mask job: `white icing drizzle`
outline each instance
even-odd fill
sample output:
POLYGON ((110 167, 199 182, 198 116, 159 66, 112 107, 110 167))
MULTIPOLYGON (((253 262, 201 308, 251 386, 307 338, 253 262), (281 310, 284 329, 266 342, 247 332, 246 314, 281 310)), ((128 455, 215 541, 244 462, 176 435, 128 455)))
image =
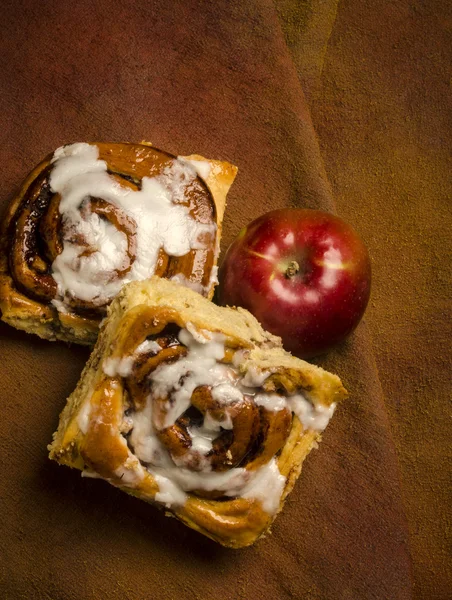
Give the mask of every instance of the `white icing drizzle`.
POLYGON ((212 268, 209 280, 208 286, 207 287, 209 291, 211 289, 219 283, 218 276, 219 267, 215 264, 212 268))
POLYGON ((213 337, 212 332, 204 329, 200 329, 195 326, 190 322, 186 322, 186 327, 187 331, 192 335, 196 342, 203 344, 212 341, 213 337))
POLYGON ((276 459, 272 458, 267 464, 256 470, 255 475, 245 486, 241 491, 241 496, 245 498, 253 498, 260 501, 264 510, 271 515, 275 514, 279 507, 282 493, 284 489, 286 478, 280 473, 276 459))
POLYGON ((156 354, 163 348, 154 340, 144 340, 136 349, 133 355, 121 357, 110 357, 104 360, 102 367, 104 373, 110 377, 114 377, 116 375, 123 377, 129 377, 132 373, 133 365, 137 357, 141 354, 145 354, 149 353, 156 354))
POLYGON ((177 159, 158 176, 142 178, 142 189, 137 191, 121 186, 107 172, 107 163, 98 159, 99 152, 96 146, 80 143, 59 148, 54 154, 50 183, 52 191, 61 195, 60 210, 66 230, 82 236, 95 251, 83 257, 84 246, 65 240, 62 253, 52 263, 52 274, 58 286, 58 295, 53 304, 61 311, 65 309, 66 300, 73 297, 96 304, 101 304, 115 296, 126 282, 148 279, 154 272, 159 252, 162 247, 169 256, 183 256, 193 249, 204 248, 216 234, 216 224, 200 224, 190 216, 188 207, 183 205, 185 191, 193 182, 197 172, 193 166, 177 159), (126 256, 127 242, 126 236, 109 222, 92 213, 83 218, 80 211, 83 201, 88 197, 100 198, 120 208, 137 223, 136 246, 136 258, 130 270, 121 278, 112 275, 116 269, 120 269, 126 256))
POLYGON ((250 387, 260 387, 273 371, 269 370, 262 371, 251 365, 248 369, 245 375, 242 380, 242 385, 250 387))
POLYGON ((258 406, 262 406, 268 411, 277 412, 286 408, 287 404, 286 398, 276 394, 265 393, 263 394, 262 393, 254 395, 254 401, 258 406))
POLYGON ((143 342, 137 347, 136 352, 138 354, 151 353, 156 354, 162 349, 161 347, 156 341, 152 340, 146 340, 143 342))
POLYGON ((250 353, 250 350, 246 349, 247 350, 243 349, 241 350, 237 350, 234 354, 232 359, 232 363, 234 367, 239 368, 245 361, 248 357, 250 353))
MULTIPOLYGON (((59 312, 63 314, 70 314, 70 311, 67 306, 63 301, 57 299, 53 299, 51 302, 58 311, 59 312)), ((102 321, 99 325, 99 329, 101 327, 102 323, 102 321)))
POLYGON ((158 477, 157 482, 160 488, 162 484, 165 495, 165 505, 169 508, 183 504, 186 498, 186 493, 194 489, 203 489, 207 491, 218 490, 223 492, 226 497, 240 497, 260 500, 263 508, 268 514, 273 515, 278 510, 286 479, 279 471, 276 459, 274 457, 265 465, 254 471, 249 471, 243 468, 233 468, 225 472, 195 472, 182 468, 173 468, 165 470, 164 474, 153 469, 149 470, 153 475, 158 477), (171 496, 167 493, 171 491, 171 496))
POLYGON ((199 282, 195 282, 191 281, 182 274, 178 273, 171 277, 170 280, 180 284, 191 289, 196 292, 200 294, 205 294, 205 287, 199 282))
POLYGON ((168 508, 182 506, 185 502, 187 498, 187 494, 175 483, 170 479, 151 470, 150 471, 154 477, 158 485, 159 489, 155 496, 155 500, 163 504, 168 508))
POLYGON ((143 410, 133 413, 131 417, 133 422, 133 427, 130 439, 136 457, 146 464, 164 468, 173 466, 173 462, 167 451, 156 436, 152 424, 152 403, 148 401, 143 410))
POLYGON ((155 397, 164 398, 171 394, 171 404, 168 408, 162 428, 171 426, 189 407, 192 394, 197 387, 204 385, 214 386, 221 383, 225 384, 229 383, 236 377, 231 367, 217 362, 224 357, 224 334, 214 333, 210 342, 204 339, 200 342, 193 337, 187 329, 181 329, 179 336, 181 343, 188 347, 189 351, 186 356, 174 362, 160 365, 152 374, 152 393, 155 397))
POLYGON ((210 471, 192 471, 186 468, 176 467, 168 468, 163 471, 158 469, 151 469, 151 472, 159 473, 161 477, 165 477, 176 484, 182 490, 187 492, 196 489, 202 489, 208 491, 218 490, 223 492, 228 496, 239 496, 245 484, 254 478, 257 472, 249 471, 243 468, 232 468, 227 471, 216 472, 210 471))
POLYGON ((205 160, 199 160, 189 159, 179 156, 178 157, 179 161, 191 166, 198 176, 202 178, 205 181, 207 181, 211 172, 211 166, 209 162, 205 160))
MULTIPOLYGON (((135 456, 156 479, 159 489, 155 499, 169 508, 180 506, 185 502, 187 492, 199 489, 208 491, 217 490, 227 496, 258 499, 267 513, 272 515, 278 510, 286 479, 279 471, 275 456, 266 464, 254 470, 236 467, 222 472, 212 471, 208 456, 213 442, 223 429, 230 429, 234 426, 228 408, 243 400, 244 395, 253 396, 255 403, 269 411, 280 411, 288 408, 296 414, 305 428, 317 431, 323 430, 334 411, 334 407, 315 406, 300 394, 285 397, 272 393, 264 393, 259 388, 272 371, 261 372, 252 365, 242 377, 238 371, 239 361, 246 361, 247 352, 237 352, 232 366, 218 363, 225 355, 224 335, 197 329, 192 323, 180 331, 179 339, 187 348, 187 355, 172 363, 163 363, 149 375, 150 394, 144 408, 131 414, 126 418, 133 423, 129 441, 135 456), (152 415, 153 398, 168 398, 162 429, 173 425, 189 406, 192 393, 198 386, 209 385, 212 398, 221 405, 226 417, 220 422, 207 411, 201 425, 188 427, 192 442, 191 448, 179 459, 172 458, 169 452, 158 439, 152 415), (188 467, 193 457, 197 457, 197 470, 188 467)), ((120 363, 112 363, 110 372, 120 367, 120 363)), ((128 485, 128 478, 123 484, 128 485)))
POLYGON ((189 428, 189 432, 192 439, 192 445, 191 450, 195 453, 199 452, 204 455, 208 455, 208 452, 212 450, 212 443, 217 436, 218 438, 218 429, 212 430, 207 427, 202 426, 200 427, 193 427, 189 428))
POLYGON ((82 406, 78 413, 77 418, 77 424, 80 430, 83 434, 87 433, 90 423, 91 407, 91 403, 87 400, 82 406))
POLYGON ((128 487, 136 487, 143 479, 145 475, 144 470, 140 463, 136 460, 136 464, 127 465, 122 465, 114 471, 115 476, 121 480, 121 485, 128 487))
POLYGON ((103 361, 103 370, 106 375, 113 377, 116 375, 120 375, 122 377, 128 377, 132 373, 132 369, 134 362, 134 356, 127 356, 120 358, 117 357, 113 358, 108 358, 103 361))
POLYGON ((243 400, 243 393, 236 387, 234 387, 229 384, 219 383, 221 384, 217 385, 212 389, 211 394, 213 399, 219 402, 223 405, 229 404, 233 402, 239 402, 243 400))
POLYGON ((305 429, 309 429, 320 432, 325 429, 334 413, 336 403, 333 403, 329 406, 318 404, 314 406, 300 394, 296 394, 287 398, 287 402, 289 407, 299 419, 305 429))

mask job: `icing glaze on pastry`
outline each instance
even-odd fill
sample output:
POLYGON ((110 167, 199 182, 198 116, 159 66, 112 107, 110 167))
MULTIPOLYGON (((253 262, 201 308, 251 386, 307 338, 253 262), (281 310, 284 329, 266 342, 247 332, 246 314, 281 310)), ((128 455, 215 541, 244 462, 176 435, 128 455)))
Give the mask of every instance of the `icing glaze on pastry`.
MULTIPOLYGON (((189 323, 178 333, 178 341, 188 350, 175 361, 162 363, 149 374, 146 385, 149 392, 142 407, 127 410, 129 445, 134 455, 156 479, 160 490, 156 497, 169 508, 183 504, 186 500, 188 492, 214 492, 218 496, 252 498, 260 500, 265 511, 272 516, 279 506, 285 479, 280 473, 274 455, 268 456, 266 462, 255 468, 235 465, 246 462, 253 437, 258 433, 257 422, 261 413, 282 416, 278 427, 288 432, 292 411, 297 415, 305 428, 318 432, 325 428, 334 411, 335 403, 327 407, 312 404, 300 393, 289 396, 270 392, 264 393, 261 387, 272 371, 258 372, 254 367, 241 375, 238 368, 243 355, 239 350, 231 363, 222 362, 225 357, 225 338, 223 334, 200 330, 189 323), (246 435, 246 445, 234 451, 232 445, 219 457, 223 451, 221 438, 228 430, 236 438, 246 435), (201 410, 197 423, 183 424, 184 416, 192 404, 201 410), (196 394, 201 397, 195 401, 196 394)), ((135 362, 144 350, 157 357, 162 347, 151 339, 140 344, 132 355, 105 359, 102 370, 110 377, 132 377, 135 362)), ((87 417, 84 410, 80 425, 85 427, 87 417)), ((275 454, 284 441, 284 434, 279 444, 273 448, 275 454)))
POLYGON ((208 161, 202 160, 184 159, 186 158, 178 156, 178 160, 184 163, 191 165, 199 176, 206 181, 208 178, 211 170, 211 166, 208 161))
POLYGON ((154 276, 150 281, 138 281, 125 285, 110 306, 96 346, 77 386, 60 417, 60 425, 49 448, 51 458, 81 470, 88 476, 97 475, 132 495, 157 504, 189 526, 227 546, 238 548, 251 544, 268 530, 300 473, 302 462, 317 443, 335 407, 347 394, 338 377, 292 356, 283 350, 278 338, 263 330, 255 318, 245 310, 219 307, 188 288, 154 276))
POLYGON ((99 326, 113 297, 127 282, 146 280, 153 275, 174 280, 211 299, 217 279, 217 261, 226 196, 237 172, 236 167, 223 161, 206 159, 197 155, 178 157, 145 143, 78 143, 62 147, 44 159, 30 174, 8 207, 0 227, 0 318, 15 327, 51 340, 60 339, 90 345, 96 341, 99 326))
POLYGON ((79 143, 60 148, 55 152, 50 180, 51 191, 60 195, 59 209, 63 225, 62 249, 52 264, 52 275, 57 284, 57 295, 53 303, 61 311, 76 298, 99 307, 112 299, 126 282, 146 279, 153 276, 161 248, 169 256, 184 256, 194 249, 199 249, 213 244, 217 225, 199 223, 190 216, 188 207, 184 205, 186 189, 192 185, 197 173, 188 161, 175 160, 157 177, 142 177, 141 189, 125 186, 107 172, 107 162, 98 159, 99 153, 97 146, 79 143), (99 200, 104 201, 99 208, 99 200))

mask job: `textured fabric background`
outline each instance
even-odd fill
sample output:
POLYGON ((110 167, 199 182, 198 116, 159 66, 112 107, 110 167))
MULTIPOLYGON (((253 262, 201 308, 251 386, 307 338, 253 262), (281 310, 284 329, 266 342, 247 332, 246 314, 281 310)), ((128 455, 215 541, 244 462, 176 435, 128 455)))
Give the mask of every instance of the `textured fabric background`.
POLYGON ((0 445, 3 464, 1 484, 0 589, 3 598, 93 599, 252 598, 448 598, 451 583, 447 564, 449 430, 447 299, 450 215, 450 108, 448 101, 451 14, 447 2, 359 2, 271 0, 144 2, 35 2, 25 0, 3 2, 0 62, 0 159, 3 166, 2 205, 12 197, 26 174, 44 155, 65 142, 96 140, 146 140, 175 153, 197 152, 236 163, 240 170, 226 212, 223 249, 245 223, 269 209, 284 206, 317 207, 336 211, 357 227, 370 247, 374 269, 374 289, 369 312, 351 340, 318 362, 341 375, 352 396, 337 412, 318 451, 309 456, 300 479, 269 536, 254 547, 235 552, 221 548, 146 505, 98 481, 81 479, 79 474, 49 462, 46 449, 67 395, 72 391, 88 354, 84 349, 49 343, 0 325, 0 373, 2 410, 0 445))
POLYGON ((452 389, 450 372, 451 308, 451 245, 452 181, 451 175, 452 133, 451 77, 452 73, 452 4, 439 0, 426 2, 402 0, 368 2, 315 0, 300 3, 278 2, 287 40, 308 100, 339 215, 353 222, 369 246, 373 261, 373 296, 365 319, 371 330, 377 368, 399 458, 404 503, 409 525, 416 598, 450 598, 452 586, 451 546, 451 409, 452 389))

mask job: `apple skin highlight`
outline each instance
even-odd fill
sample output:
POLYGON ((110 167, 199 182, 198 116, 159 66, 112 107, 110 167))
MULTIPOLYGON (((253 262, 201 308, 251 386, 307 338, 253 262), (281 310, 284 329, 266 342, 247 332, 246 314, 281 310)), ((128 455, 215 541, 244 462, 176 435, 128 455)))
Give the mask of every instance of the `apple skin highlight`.
POLYGON ((309 358, 324 353, 346 338, 356 327, 363 316, 369 300, 371 284, 371 264, 366 246, 351 226, 337 216, 321 211, 306 209, 280 209, 264 214, 244 228, 228 249, 219 272, 219 303, 224 305, 245 307, 260 321, 264 328, 282 338, 284 347, 298 357, 309 358))

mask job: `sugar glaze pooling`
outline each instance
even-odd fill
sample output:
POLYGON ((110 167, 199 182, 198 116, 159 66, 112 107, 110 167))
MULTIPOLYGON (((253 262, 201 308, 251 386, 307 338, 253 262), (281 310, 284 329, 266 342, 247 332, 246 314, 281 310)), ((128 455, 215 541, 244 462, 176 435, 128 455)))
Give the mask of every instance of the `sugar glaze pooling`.
POLYGON ((84 142, 58 148, 53 155, 50 182, 51 190, 61 196, 59 208, 65 227, 71 230, 72 239, 78 235, 83 237, 94 251, 84 256, 85 247, 68 240, 64 241, 63 250, 52 263, 52 274, 57 284, 58 294, 52 304, 61 312, 67 312, 67 301, 71 296, 98 306, 114 297, 125 283, 135 280, 145 280, 154 274, 160 249, 164 250, 167 255, 177 257, 184 256, 192 250, 202 248, 216 237, 216 224, 200 224, 190 216, 188 207, 183 205, 185 190, 196 177, 198 172, 208 177, 209 162, 197 161, 193 163, 176 159, 157 177, 143 177, 141 190, 135 190, 121 186, 107 171, 107 163, 98 159, 99 149, 84 142), (83 202, 90 197, 104 200, 119 208, 136 223, 136 255, 130 269, 124 276, 112 278, 111 274, 122 267, 127 250, 127 236, 111 223, 101 218, 95 212, 82 216, 80 209, 83 202))
MULTIPOLYGON (((186 329, 180 329, 179 340, 188 350, 187 355, 171 363, 163 363, 149 375, 151 392, 143 409, 129 414, 126 431, 130 431, 129 443, 135 456, 155 478, 159 487, 156 499, 169 508, 183 505, 187 498, 187 493, 194 490, 218 490, 231 497, 253 498, 260 501, 264 510, 271 515, 278 510, 286 479, 280 474, 275 456, 255 470, 237 467, 224 471, 213 471, 207 460, 202 461, 212 448, 212 443, 222 429, 232 429, 232 421, 228 416, 228 405, 243 399, 244 395, 253 397, 255 403, 269 411, 290 410, 297 415, 306 430, 323 431, 334 411, 335 403, 328 407, 315 406, 299 393, 288 397, 262 391, 260 387, 271 373, 250 369, 243 375, 239 373, 238 366, 243 359, 243 352, 237 351, 232 365, 219 362, 225 355, 225 337, 221 334, 198 329, 188 322, 186 329), (206 412, 201 426, 190 428, 192 446, 185 460, 175 460, 158 438, 153 419, 152 397, 166 397, 171 393, 172 402, 168 404, 163 427, 170 427, 189 407, 192 393, 198 386, 210 385, 212 397, 222 404, 227 417, 220 423, 206 412), (185 461, 196 455, 201 468, 197 470, 187 469, 185 461)), ((129 376, 134 362, 123 359, 106 359, 103 364, 104 372, 110 376, 129 376)), ((144 474, 139 468, 134 477, 128 483, 133 486, 144 474)), ((85 425, 89 416, 82 411, 79 416, 79 425, 85 425)))

